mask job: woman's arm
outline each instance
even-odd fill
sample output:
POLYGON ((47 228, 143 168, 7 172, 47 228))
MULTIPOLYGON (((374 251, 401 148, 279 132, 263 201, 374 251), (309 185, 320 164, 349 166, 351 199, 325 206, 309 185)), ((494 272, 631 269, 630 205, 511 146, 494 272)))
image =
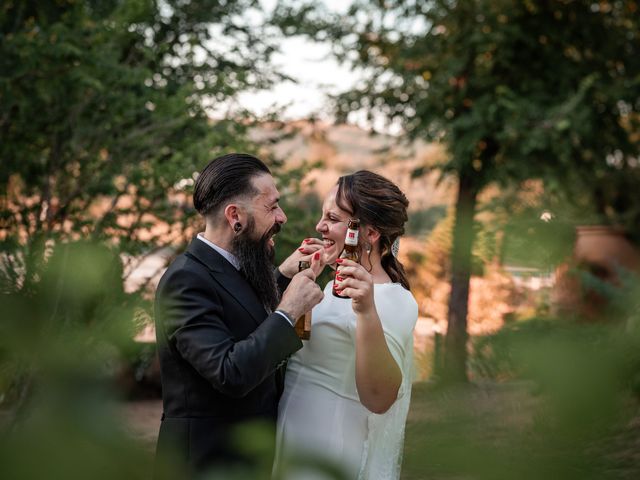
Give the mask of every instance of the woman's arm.
POLYGON ((360 399, 363 405, 372 412, 380 414, 386 412, 395 401, 402 381, 402 372, 390 352, 384 334, 381 322, 375 307, 373 295, 373 281, 371 276, 363 267, 352 261, 339 259, 341 274, 345 276, 342 293, 352 298, 353 309, 357 316, 356 333, 356 385, 360 399))
POLYGON ((386 412, 395 401, 402 381, 402 373, 388 348, 380 320, 374 307, 374 312, 358 315, 356 334, 356 384, 361 401, 370 411, 380 414, 386 412))

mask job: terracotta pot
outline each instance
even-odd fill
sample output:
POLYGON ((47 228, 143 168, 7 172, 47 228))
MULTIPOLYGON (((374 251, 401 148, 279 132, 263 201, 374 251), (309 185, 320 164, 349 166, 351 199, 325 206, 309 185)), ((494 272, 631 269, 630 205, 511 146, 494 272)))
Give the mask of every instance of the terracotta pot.
POLYGON ((597 318, 607 303, 606 299, 596 291, 587 288, 580 283, 579 279, 571 270, 576 267, 583 269, 602 280, 614 284, 619 284, 619 268, 640 272, 640 250, 625 238, 623 231, 615 227, 597 225, 576 227, 576 237, 572 257, 568 262, 558 267, 556 274, 557 281, 552 294, 552 302, 555 312, 560 315, 567 313, 578 314, 588 319, 597 318))
POLYGON ((578 226, 576 230, 576 241, 574 249, 574 257, 579 263, 601 267, 603 275, 617 278, 616 268, 621 267, 631 270, 640 271, 640 250, 626 239, 622 230, 614 227, 606 226, 578 226))

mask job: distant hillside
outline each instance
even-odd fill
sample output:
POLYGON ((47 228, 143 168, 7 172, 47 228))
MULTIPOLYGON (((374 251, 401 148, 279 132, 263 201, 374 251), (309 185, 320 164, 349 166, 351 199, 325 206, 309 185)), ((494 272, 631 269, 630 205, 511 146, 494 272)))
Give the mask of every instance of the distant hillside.
POLYGON ((255 129, 251 133, 252 139, 262 145, 266 153, 270 153, 293 167, 305 162, 321 162, 324 167, 312 171, 305 179, 305 183, 322 196, 334 185, 340 175, 362 169, 368 169, 384 176, 395 182, 405 193, 411 202, 410 211, 425 210, 435 206, 444 206, 452 204, 455 192, 453 180, 449 179, 437 184, 438 175, 435 171, 413 179, 410 174, 416 169, 432 166, 443 159, 445 152, 441 146, 416 141, 409 145, 400 143, 398 138, 388 135, 372 134, 354 125, 331 125, 323 122, 298 121, 286 123, 271 123, 255 129))

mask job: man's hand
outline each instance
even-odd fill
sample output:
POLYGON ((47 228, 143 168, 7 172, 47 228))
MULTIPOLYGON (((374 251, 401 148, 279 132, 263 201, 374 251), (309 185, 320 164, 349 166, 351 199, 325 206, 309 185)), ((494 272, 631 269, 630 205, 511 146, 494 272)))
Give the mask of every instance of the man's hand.
POLYGON ((315 282, 316 276, 321 272, 324 267, 320 252, 316 252, 311 259, 311 267, 294 275, 291 282, 285 291, 281 301, 277 308, 286 312, 294 319, 298 318, 309 311, 323 299, 324 295, 321 289, 315 282))

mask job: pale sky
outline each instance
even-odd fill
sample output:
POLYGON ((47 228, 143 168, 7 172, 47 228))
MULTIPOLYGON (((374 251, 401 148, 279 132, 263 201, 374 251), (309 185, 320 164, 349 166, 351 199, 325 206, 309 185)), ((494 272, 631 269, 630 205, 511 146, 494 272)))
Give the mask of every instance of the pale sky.
MULTIPOLYGON (((301 37, 284 38, 281 44, 281 53, 273 56, 273 61, 279 71, 298 80, 298 83, 287 82, 277 85, 270 90, 257 93, 244 93, 237 98, 242 106, 261 115, 272 106, 285 107, 283 119, 288 120, 306 117, 315 112, 321 118, 326 118, 328 114, 322 92, 337 93, 346 90, 354 84, 358 78, 357 74, 340 64, 331 56, 329 45, 313 42, 301 37)), ((345 12, 351 2, 346 0, 322 0, 331 11, 345 12)), ((269 13, 275 6, 277 0, 261 0, 262 5, 269 13)))
POLYGON ((238 99, 242 106, 260 114, 265 112, 274 105, 280 107, 286 106, 284 113, 284 119, 295 119, 308 116, 312 113, 318 113, 321 118, 327 115, 323 92, 337 93, 346 90, 357 81, 357 74, 349 71, 347 67, 340 64, 330 56, 330 49, 328 45, 315 43, 299 37, 285 39, 281 45, 282 53, 274 56, 273 61, 279 71, 298 80, 298 83, 288 82, 279 84, 270 90, 257 93, 242 93, 238 99))

